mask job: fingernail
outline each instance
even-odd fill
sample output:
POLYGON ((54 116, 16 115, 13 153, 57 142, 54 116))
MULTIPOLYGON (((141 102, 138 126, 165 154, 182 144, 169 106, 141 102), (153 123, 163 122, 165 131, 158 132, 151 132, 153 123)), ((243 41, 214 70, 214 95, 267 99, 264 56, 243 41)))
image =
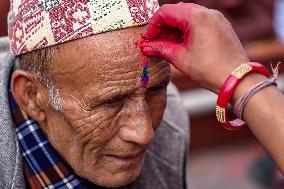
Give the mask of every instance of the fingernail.
POLYGON ((146 46, 142 48, 142 53, 147 56, 156 56, 155 52, 154 52, 152 47, 146 46))

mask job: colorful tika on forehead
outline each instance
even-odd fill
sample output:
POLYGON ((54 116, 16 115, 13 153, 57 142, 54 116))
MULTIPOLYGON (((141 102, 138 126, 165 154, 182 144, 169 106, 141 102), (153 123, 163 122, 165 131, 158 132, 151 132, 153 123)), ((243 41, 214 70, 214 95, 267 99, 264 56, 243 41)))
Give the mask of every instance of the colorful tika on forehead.
POLYGON ((100 33, 119 29, 147 24, 149 20, 159 7, 158 0, 10 0, 11 6, 8 21, 9 19, 8 30, 12 52, 17 55, 54 45, 100 33))
MULTIPOLYGON (((149 81, 149 63, 146 57, 144 56, 143 55, 142 66, 142 71, 141 80, 143 87, 146 87, 149 81)), ((136 46, 142 50, 142 49, 146 44, 148 42, 147 38, 145 34, 142 34, 140 38, 136 43, 136 46)))
POLYGON ((145 59, 143 62, 142 68, 142 72, 141 81, 143 86, 146 87, 149 81, 149 75, 148 77, 149 69, 149 64, 148 60, 145 59))

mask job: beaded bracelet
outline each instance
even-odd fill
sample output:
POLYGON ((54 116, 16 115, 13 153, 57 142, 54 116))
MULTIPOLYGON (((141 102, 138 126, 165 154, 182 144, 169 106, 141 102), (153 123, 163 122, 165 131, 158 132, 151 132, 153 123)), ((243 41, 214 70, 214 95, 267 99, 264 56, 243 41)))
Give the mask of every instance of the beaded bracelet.
POLYGON ((251 73, 259 73, 266 76, 267 77, 269 77, 269 73, 267 69, 262 65, 258 63, 251 62, 246 64, 242 64, 232 72, 226 80, 221 89, 218 95, 217 103, 216 108, 216 112, 217 120, 221 123, 223 127, 229 130, 238 130, 244 127, 245 126, 245 122, 244 121, 240 119, 236 119, 232 121, 228 121, 227 119, 227 115, 226 110, 229 103, 233 95, 235 90, 242 79, 246 76, 251 73))

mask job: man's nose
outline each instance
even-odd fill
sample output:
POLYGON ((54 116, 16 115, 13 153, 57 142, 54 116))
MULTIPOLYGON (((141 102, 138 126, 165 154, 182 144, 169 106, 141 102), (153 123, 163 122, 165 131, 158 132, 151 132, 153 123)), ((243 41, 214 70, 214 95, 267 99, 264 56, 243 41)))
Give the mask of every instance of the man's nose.
POLYGON ((119 134, 120 138, 124 141, 135 143, 141 145, 146 145, 150 144, 154 136, 154 131, 152 125, 149 109, 144 97, 135 97, 130 99, 129 99, 127 103, 126 104, 125 109, 122 115, 121 116, 120 124, 122 124, 121 129, 120 127, 119 134))

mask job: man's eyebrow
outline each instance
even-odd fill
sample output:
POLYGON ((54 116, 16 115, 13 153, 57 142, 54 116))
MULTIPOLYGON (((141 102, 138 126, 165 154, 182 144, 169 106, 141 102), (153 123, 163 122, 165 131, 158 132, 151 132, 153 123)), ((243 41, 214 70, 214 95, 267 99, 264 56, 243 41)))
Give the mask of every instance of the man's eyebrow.
POLYGON ((164 86, 164 85, 168 85, 171 80, 171 76, 169 75, 170 76, 166 76, 165 79, 162 80, 156 84, 154 84, 155 87, 164 86))
POLYGON ((134 88, 123 89, 115 87, 116 89, 110 91, 102 95, 101 95, 98 97, 91 100, 91 106, 94 107, 99 105, 107 101, 112 100, 118 98, 122 98, 128 96, 133 93, 136 89, 134 88))
POLYGON ((162 78, 163 79, 158 79, 158 81, 153 82, 153 85, 151 86, 149 86, 149 88, 164 87, 162 86, 168 85, 171 80, 171 74, 166 74, 167 75, 162 78))

